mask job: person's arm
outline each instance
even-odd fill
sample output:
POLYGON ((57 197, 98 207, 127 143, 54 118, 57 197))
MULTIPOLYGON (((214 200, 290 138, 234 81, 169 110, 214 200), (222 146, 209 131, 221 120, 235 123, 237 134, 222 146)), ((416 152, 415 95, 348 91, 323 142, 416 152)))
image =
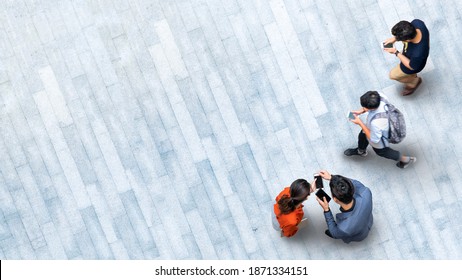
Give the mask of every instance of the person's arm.
POLYGON ((401 62, 405 67, 411 70, 415 70, 411 67, 411 64, 410 66, 411 60, 400 52, 398 51, 396 51, 395 54, 401 62))
POLYGON ((427 57, 411 57, 410 60, 409 64, 412 70, 413 69, 421 69, 425 66, 426 58, 427 57))
POLYGON ((383 42, 385 45, 391 43, 393 44, 397 41, 395 37, 394 36, 392 37, 387 39, 383 42))
POLYGON ((317 197, 316 198, 317 200, 320 205, 323 209, 326 222, 328 229, 331 234, 333 238, 337 239, 348 236, 344 232, 339 229, 331 211, 330 212, 329 204, 324 196, 323 200, 322 200, 317 197))
POLYGON ((318 179, 315 179, 311 182, 310 187, 311 185, 310 190, 310 194, 314 192, 315 190, 316 192, 316 180, 318 179))
POLYGON ((351 111, 353 114, 360 115, 366 112, 363 107, 362 109, 361 107, 361 109, 351 111))
POLYGON ((370 124, 370 130, 369 128, 370 134, 370 138, 368 138, 369 143, 374 143, 376 144, 382 141, 383 136, 383 132, 388 126, 388 120, 385 118, 377 118, 379 119, 374 119, 370 124))
POLYGON ((392 54, 395 54, 396 56, 405 67, 411 70, 415 70, 410 66, 410 59, 404 55, 395 48, 394 47, 392 48, 385 48, 384 50, 392 54))
POLYGON ((324 214, 327 226, 329 231, 333 238, 338 239, 339 239, 350 236, 341 230, 339 228, 335 220, 331 211, 329 210, 328 212, 324 211, 324 214))
POLYGON ((370 140, 370 131, 368 127, 367 129, 367 127, 357 115, 355 115, 355 119, 351 120, 350 121, 360 126, 365 134, 366 134, 367 139, 370 140))
POLYGON ((331 179, 331 175, 328 171, 324 170, 320 170, 319 173, 320 176, 324 179, 330 181, 331 179))

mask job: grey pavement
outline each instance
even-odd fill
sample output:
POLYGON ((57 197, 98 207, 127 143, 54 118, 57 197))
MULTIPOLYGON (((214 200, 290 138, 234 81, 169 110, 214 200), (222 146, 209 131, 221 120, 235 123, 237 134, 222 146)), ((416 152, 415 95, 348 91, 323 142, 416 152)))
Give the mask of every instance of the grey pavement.
POLYGON ((425 259, 462 259, 462 133, 461 129, 462 49, 462 2, 454 0, 346 0, 66 0, 0 0, 0 259, 425 259), (291 239, 281 238, 271 225, 271 213, 275 195, 297 178, 310 178, 321 168, 359 180, 372 190, 374 202, 374 225, 368 238, 362 242, 347 244, 323 235, 326 227, 321 208, 312 197, 304 204, 310 224, 291 239), (404 170, 398 169, 392 161, 380 158, 371 150, 366 158, 353 159, 343 156, 343 150, 354 146, 359 128, 346 120, 347 110, 359 108, 359 96, 368 90, 381 90, 406 116, 409 136, 395 148, 418 158, 417 163, 404 170), (388 71, 398 62, 395 57, 381 50, 380 42, 390 36, 390 29, 398 20, 420 18, 427 24, 431 35, 431 52, 421 87, 412 97, 399 96, 400 85, 388 79, 388 71))

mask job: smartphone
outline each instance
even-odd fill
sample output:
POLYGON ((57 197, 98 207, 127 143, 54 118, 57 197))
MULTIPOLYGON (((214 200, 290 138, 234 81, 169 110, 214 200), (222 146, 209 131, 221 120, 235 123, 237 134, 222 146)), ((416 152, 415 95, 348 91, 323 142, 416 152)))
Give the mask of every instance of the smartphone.
POLYGON ((316 193, 316 196, 322 200, 323 200, 323 199, 325 196, 328 203, 331 199, 331 198, 323 189, 319 189, 316 193))
POLYGON ((350 120, 354 120, 355 118, 355 114, 354 116, 353 112, 348 112, 347 116, 350 120))
POLYGON ((316 179, 316 189, 320 189, 323 188, 323 183, 322 178, 319 174, 315 173, 314 176, 315 181, 316 179))
POLYGON ((383 43, 383 47, 386 48, 393 48, 393 43, 389 43, 387 44, 383 43))

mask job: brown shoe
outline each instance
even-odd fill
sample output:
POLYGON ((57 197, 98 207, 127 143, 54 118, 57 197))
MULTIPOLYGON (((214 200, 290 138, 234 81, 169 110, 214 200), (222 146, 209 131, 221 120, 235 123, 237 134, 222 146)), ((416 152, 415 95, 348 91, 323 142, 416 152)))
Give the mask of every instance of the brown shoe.
POLYGON ((422 82, 422 78, 419 77, 419 79, 417 85, 413 88, 406 87, 402 92, 402 96, 407 96, 413 94, 415 92, 422 82))

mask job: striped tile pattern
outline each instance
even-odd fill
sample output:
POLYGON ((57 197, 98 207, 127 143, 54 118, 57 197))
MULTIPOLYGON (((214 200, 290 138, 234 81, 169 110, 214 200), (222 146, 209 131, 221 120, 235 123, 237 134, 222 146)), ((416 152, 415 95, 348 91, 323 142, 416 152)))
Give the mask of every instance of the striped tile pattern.
POLYGON ((460 98, 462 79, 460 32, 462 28, 462 2, 454 0, 348 1, 320 0, 63 0, 5 0, 0 4, 0 259, 462 259, 462 161, 460 98), (292 239, 283 239, 272 229, 270 215, 275 196, 296 178, 308 178, 321 168, 360 180, 373 191, 375 223, 370 235, 364 242, 347 245, 326 237, 322 210, 312 197, 304 205, 311 223, 292 239), (400 170, 390 161, 372 155, 359 159, 344 158, 342 150, 355 145, 358 128, 345 120, 346 110, 359 108, 359 96, 367 90, 382 90, 407 117, 409 137, 397 147, 401 152, 417 156, 419 162, 405 170, 400 170), (397 62, 395 57, 383 52, 378 44, 390 36, 389 30, 399 19, 424 19, 431 32, 431 56, 423 75, 424 82, 416 95, 404 98, 398 95, 399 86, 388 79, 388 72, 397 62))

